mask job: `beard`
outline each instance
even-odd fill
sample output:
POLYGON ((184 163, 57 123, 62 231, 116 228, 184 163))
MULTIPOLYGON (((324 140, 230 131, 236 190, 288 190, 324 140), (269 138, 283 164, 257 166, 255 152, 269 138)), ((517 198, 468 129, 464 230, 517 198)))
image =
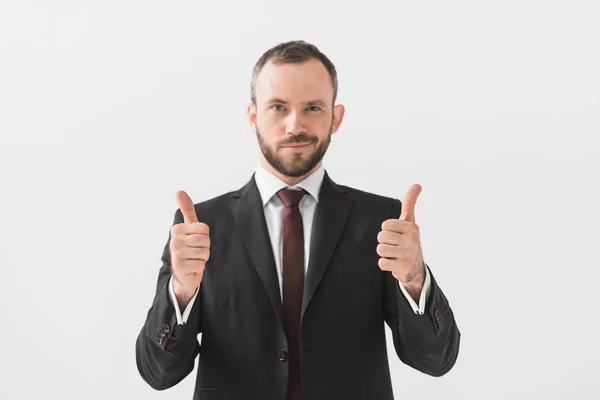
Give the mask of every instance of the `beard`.
POLYGON ((311 135, 305 134, 301 134, 293 136, 288 140, 278 145, 270 146, 265 142, 257 127, 256 133, 260 149, 268 163, 277 171, 282 174, 289 177, 300 177, 309 173, 323 158, 331 141, 331 137, 333 121, 327 136, 323 141, 319 143, 317 138, 311 135), (291 154, 291 157, 287 160, 278 152, 277 147, 283 145, 289 145, 295 143, 301 143, 304 142, 316 143, 316 147, 312 153, 305 159, 303 154, 291 154))

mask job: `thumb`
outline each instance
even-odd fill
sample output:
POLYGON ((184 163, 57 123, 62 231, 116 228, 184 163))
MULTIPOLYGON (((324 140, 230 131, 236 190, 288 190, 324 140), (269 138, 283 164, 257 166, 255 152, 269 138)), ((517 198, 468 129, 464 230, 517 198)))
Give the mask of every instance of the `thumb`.
POLYGON ((401 214, 399 219, 406 221, 415 222, 415 205, 422 188, 419 184, 413 184, 408 190, 405 195, 403 199, 402 204, 401 214))
POLYGON ((198 222, 198 219, 195 210, 194 204, 188 194, 185 191, 181 190, 176 192, 176 199, 180 209, 183 215, 184 223, 189 223, 198 222))

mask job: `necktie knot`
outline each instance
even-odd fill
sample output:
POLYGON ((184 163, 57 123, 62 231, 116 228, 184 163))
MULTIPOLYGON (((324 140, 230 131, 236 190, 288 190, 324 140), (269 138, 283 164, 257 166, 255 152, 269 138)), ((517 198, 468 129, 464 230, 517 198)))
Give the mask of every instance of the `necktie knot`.
POLYGON ((299 190, 287 189, 282 189, 276 193, 286 207, 291 207, 298 206, 301 200, 307 192, 303 189, 299 190))

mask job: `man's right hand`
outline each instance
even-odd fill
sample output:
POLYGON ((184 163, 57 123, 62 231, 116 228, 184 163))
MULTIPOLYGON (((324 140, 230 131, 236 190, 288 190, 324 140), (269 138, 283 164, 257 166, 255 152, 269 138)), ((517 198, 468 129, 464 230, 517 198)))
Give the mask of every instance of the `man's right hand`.
POLYGON ((184 309, 192 298, 202 279, 206 263, 210 254, 210 245, 209 228, 207 224, 198 221, 193 202, 185 191, 177 191, 176 198, 184 219, 183 223, 173 225, 171 229, 170 251, 171 257, 171 272, 173 276, 173 288, 179 304, 180 309, 184 309))

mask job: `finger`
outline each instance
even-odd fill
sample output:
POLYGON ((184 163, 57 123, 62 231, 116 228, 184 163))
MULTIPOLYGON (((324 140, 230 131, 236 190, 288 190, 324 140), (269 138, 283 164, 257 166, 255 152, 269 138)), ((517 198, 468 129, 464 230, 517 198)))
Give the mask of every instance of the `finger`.
POLYGON ((376 249, 377 254, 381 257, 388 259, 392 259, 402 261, 406 259, 410 259, 406 251, 411 249, 407 247, 402 247, 395 245, 379 244, 376 249))
POLYGON ((386 258, 380 258, 378 261, 378 265, 381 270, 386 271, 393 271, 394 263, 394 261, 386 258))
POLYGON ((402 243, 403 238, 401 234, 393 231, 385 230, 381 230, 378 234, 377 238, 378 242, 382 244, 397 245, 401 243, 402 243))
POLYGON ((177 202, 181 211, 183 215, 184 221, 186 223, 198 222, 198 219, 195 210, 194 204, 188 194, 185 191, 181 190, 176 193, 177 202))
POLYGON ((205 234, 190 234, 188 235, 182 236, 179 240, 184 244, 190 247, 203 247, 210 248, 210 237, 205 234))
POLYGON ((196 260, 183 260, 178 262, 178 266, 177 271, 178 275, 185 276, 190 275, 196 273, 200 273, 204 270, 206 265, 205 262, 200 261, 196 260))
POLYGON ((415 222, 415 205, 422 188, 419 184, 414 184, 409 188, 404 197, 402 203, 402 207, 401 214, 399 219, 406 221, 415 222))
POLYGON ((202 261, 208 261, 210 254, 210 250, 205 247, 188 247, 186 246, 178 249, 176 259, 179 261, 189 260, 202 261))
POLYGON ((403 221, 399 219, 389 219, 384 221, 381 226, 382 231, 390 232, 394 232, 400 234, 410 233, 415 228, 416 224, 412 222, 407 221, 403 221))
POLYGON ((401 252, 398 246, 392 245, 383 244, 379 244, 376 248, 376 251, 379 256, 384 258, 388 258, 392 259, 397 257, 401 252))
POLYGON ((200 222, 194 222, 196 223, 182 224, 176 224, 171 227, 171 236, 180 235, 201 234, 209 236, 209 227, 207 224, 200 222))

